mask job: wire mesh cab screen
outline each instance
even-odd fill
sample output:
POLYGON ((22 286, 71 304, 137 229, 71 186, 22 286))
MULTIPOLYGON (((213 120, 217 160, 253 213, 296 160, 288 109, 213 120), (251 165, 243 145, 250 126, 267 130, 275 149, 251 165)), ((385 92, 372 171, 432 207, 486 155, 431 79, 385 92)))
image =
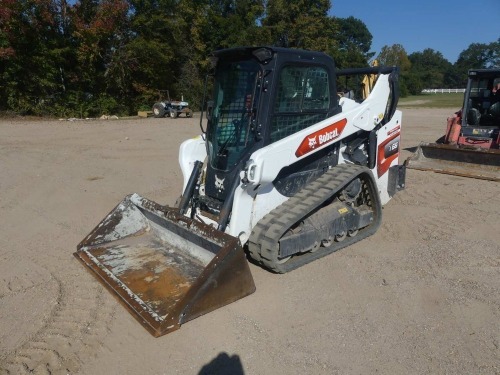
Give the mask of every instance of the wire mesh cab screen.
POLYGON ((257 115, 258 98, 260 94, 260 80, 262 75, 259 64, 251 60, 224 62, 218 68, 215 78, 214 106, 211 126, 208 133, 209 145, 212 149, 210 153, 212 166, 220 170, 227 170, 238 163, 245 154, 245 151, 252 147, 255 142, 254 128, 252 123, 257 115))
POLYGON ((274 110, 271 127, 271 142, 274 142, 287 136, 295 133, 305 128, 326 118, 330 104, 329 76, 325 68, 318 66, 301 66, 287 65, 281 71, 278 80, 277 97, 274 106, 274 110))
POLYGON ((500 82, 500 76, 496 77, 490 75, 486 77, 475 77, 470 79, 469 85, 468 102, 466 103, 466 121, 467 125, 476 126, 499 126, 500 122, 500 93, 496 93, 496 89, 500 82))

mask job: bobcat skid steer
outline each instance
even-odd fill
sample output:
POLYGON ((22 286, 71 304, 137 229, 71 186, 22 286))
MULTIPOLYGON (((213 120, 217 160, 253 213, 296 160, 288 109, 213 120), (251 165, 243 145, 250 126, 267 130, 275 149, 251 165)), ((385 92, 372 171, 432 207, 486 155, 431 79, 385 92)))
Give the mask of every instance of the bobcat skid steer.
POLYGON ((406 160, 405 164, 408 168, 486 180, 500 181, 500 69, 471 69, 468 73, 467 87, 465 91, 462 109, 447 119, 447 128, 444 136, 434 143, 421 144, 413 155, 406 160))
MULTIPOLYGON (((246 257, 276 273, 287 272, 367 237, 375 232, 381 223, 382 207, 404 185, 405 169, 398 164, 400 151, 401 113, 396 110, 398 69, 381 67, 361 69, 335 70, 333 59, 322 53, 271 47, 223 49, 214 53, 213 97, 207 109, 207 126, 200 136, 186 141, 180 146, 179 160, 184 179, 183 193, 175 207, 162 206, 136 194, 129 195, 78 245, 76 255, 154 336, 159 336, 178 329, 183 323, 252 293, 255 287, 246 257), (362 101, 337 94, 337 80, 342 76, 346 78, 375 74, 378 78, 368 97, 362 101)), ((358 86, 351 93, 362 92, 358 86)))

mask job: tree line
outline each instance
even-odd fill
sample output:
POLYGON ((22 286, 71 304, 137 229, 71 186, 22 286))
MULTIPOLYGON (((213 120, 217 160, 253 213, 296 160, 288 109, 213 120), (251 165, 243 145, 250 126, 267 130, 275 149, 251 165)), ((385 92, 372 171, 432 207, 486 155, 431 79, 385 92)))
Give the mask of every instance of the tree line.
POLYGON ((500 40, 487 44, 473 44, 461 53, 455 65, 446 60, 440 52, 429 49, 408 55, 401 45, 385 46, 378 54, 371 51, 372 35, 362 21, 353 17, 341 18, 329 15, 331 0, 79 0, 0 0, 0 110, 21 114, 86 117, 104 114, 133 114, 142 109, 149 109, 160 96, 188 100, 195 111, 200 106, 206 74, 210 71, 210 53, 216 49, 252 45, 274 45, 322 51, 333 57, 338 68, 365 67, 375 58, 382 65, 399 65, 401 70, 401 90, 403 95, 419 93, 423 88, 447 88, 464 87, 468 68, 500 67, 500 40))

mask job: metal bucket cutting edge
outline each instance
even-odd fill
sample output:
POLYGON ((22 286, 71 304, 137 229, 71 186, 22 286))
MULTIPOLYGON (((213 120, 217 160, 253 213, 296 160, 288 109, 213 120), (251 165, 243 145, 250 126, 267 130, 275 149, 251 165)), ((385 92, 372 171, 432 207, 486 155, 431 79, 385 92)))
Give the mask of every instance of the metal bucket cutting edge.
POLYGON ((482 149, 475 149, 443 144, 421 144, 413 155, 406 159, 405 164, 407 168, 434 172, 472 178, 494 181, 500 181, 500 150, 482 149))
POLYGON ((180 215, 177 209, 162 206, 136 194, 132 194, 124 198, 78 246, 74 255, 91 270, 98 280, 117 296, 119 300, 148 331, 155 336, 160 336, 180 328, 181 324, 253 293, 255 287, 245 255, 238 239, 219 231, 212 227, 180 215))

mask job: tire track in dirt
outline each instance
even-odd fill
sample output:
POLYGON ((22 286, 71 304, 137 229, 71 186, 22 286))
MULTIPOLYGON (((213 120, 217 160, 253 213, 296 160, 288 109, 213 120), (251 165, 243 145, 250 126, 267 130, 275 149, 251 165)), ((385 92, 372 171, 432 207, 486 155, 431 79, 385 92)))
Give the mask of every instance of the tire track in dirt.
POLYGON ((396 195, 386 208, 391 211, 391 215, 396 214, 401 220, 383 220, 382 229, 384 239, 393 242, 408 242, 417 241, 425 243, 435 241, 447 241, 468 230, 472 223, 468 223, 469 217, 468 212, 476 209, 472 201, 457 207, 458 202, 463 202, 465 198, 471 198, 471 191, 478 191, 478 186, 475 180, 452 176, 442 175, 434 173, 408 170, 406 189, 396 195))
POLYGON ((84 275, 83 270, 77 269, 76 259, 68 268, 71 273, 65 274, 63 279, 51 273, 51 278, 58 283, 58 293, 54 307, 44 325, 23 344, 11 353, 7 355, 0 367, 0 374, 61 374, 76 373, 80 368, 82 363, 100 349, 103 337, 107 334, 115 312, 115 302, 103 291, 103 287, 93 280, 90 275, 84 275))
MULTIPOLYGON (((279 348, 275 347, 272 335, 262 322, 256 321, 246 316, 236 315, 232 316, 232 321, 233 332, 240 337, 243 342, 240 349, 245 351, 245 347, 253 348, 258 346, 267 348, 265 357, 283 366, 287 364, 292 364, 295 369, 294 374, 302 374, 306 373, 317 374, 338 374, 338 368, 326 359, 314 351, 311 347, 302 345, 291 340, 288 344, 288 350, 283 351, 279 348)), ((262 353, 252 350, 247 353, 248 357, 266 361, 262 358, 262 353)))
MULTIPOLYGON (((498 346, 497 327, 495 323, 499 318, 500 304, 497 297, 500 293, 500 285, 494 281, 500 279, 500 246, 490 237, 497 229, 499 196, 491 193, 491 183, 458 177, 439 175, 433 173, 409 171, 407 189, 397 195, 387 207, 393 219, 390 223, 384 220, 381 230, 383 240, 394 244, 395 248, 400 247, 401 258, 395 260, 393 278, 402 295, 411 294, 417 298, 417 306, 425 311, 427 331, 440 330, 444 332, 451 332, 448 347, 463 348, 460 357, 450 353, 442 362, 443 368, 456 368, 457 364, 471 372, 492 373, 497 372, 498 346), (481 323, 476 323, 474 318, 466 319, 467 313, 476 316, 479 311, 481 315, 481 323), (478 226, 477 218, 481 218, 482 225, 478 226)), ((427 333, 418 331, 411 333, 421 341, 429 341, 427 333)), ((419 348, 418 353, 426 351, 419 348)))
POLYGON ((32 320, 25 323, 14 323, 12 329, 18 329, 21 333, 13 332, 15 336, 2 346, 5 352, 0 354, 0 374, 64 374, 77 372, 85 361, 100 350, 102 340, 109 331, 109 326, 113 319, 116 303, 107 293, 103 299, 103 289, 79 264, 67 250, 68 237, 78 230, 81 220, 66 215, 66 210, 72 207, 71 194, 60 196, 54 194, 54 185, 67 187, 68 192, 78 191, 79 185, 68 179, 73 169, 67 166, 71 159, 61 158, 61 153, 65 155, 65 148, 55 153, 50 146, 36 144, 31 147, 11 147, 10 152, 16 154, 8 159, 10 164, 3 165, 6 177, 3 187, 5 200, 0 200, 0 207, 5 214, 3 222, 7 235, 0 243, 0 259, 5 260, 3 271, 8 273, 0 278, 0 300, 17 310, 7 311, 9 319, 13 321, 18 310, 20 317, 27 317, 32 320), (31 169, 18 168, 19 165, 33 165, 31 169), (28 226, 24 217, 31 218, 28 226), (31 309, 31 313, 25 313, 26 309, 31 309), (34 301, 26 301, 30 296, 34 301), (19 269, 27 269, 20 273, 19 269))
MULTIPOLYGON (((485 373, 495 373, 495 358, 498 352, 498 339, 495 335, 496 328, 493 322, 498 321, 500 308, 497 297, 500 293, 499 284, 492 281, 500 279, 500 268, 499 247, 488 234, 495 232, 495 225, 498 221, 497 207, 500 202, 497 194, 491 194, 491 183, 458 177, 438 175, 433 173, 409 171, 407 189, 396 196, 387 208, 393 217, 400 218, 390 222, 384 221, 381 230, 384 240, 402 246, 402 257, 395 265, 396 284, 403 292, 417 296, 419 302, 418 306, 428 313, 428 329, 440 329, 454 333, 450 339, 449 346, 465 349, 459 358, 452 355, 442 362, 444 367, 454 368, 457 363, 473 372, 479 369, 485 373), (482 315, 482 324, 473 325, 474 319, 464 320, 464 314, 477 314, 478 310, 482 315), (483 223, 480 227, 475 220, 479 217, 483 223), (443 316, 449 316, 447 322, 443 323, 443 316)), ((428 341, 424 333, 413 332, 422 335, 421 340, 428 341)))
MULTIPOLYGON (((456 232, 467 229, 467 224, 460 213, 455 210, 449 208, 430 206, 423 204, 405 204, 400 207, 396 210, 403 213, 400 220, 387 220, 383 221, 379 232, 383 239, 389 242, 395 243, 419 241, 427 242, 448 240, 454 236, 456 232), (414 220, 413 217, 418 217, 418 220, 414 220)), ((396 209, 391 207, 391 216, 396 209)))

